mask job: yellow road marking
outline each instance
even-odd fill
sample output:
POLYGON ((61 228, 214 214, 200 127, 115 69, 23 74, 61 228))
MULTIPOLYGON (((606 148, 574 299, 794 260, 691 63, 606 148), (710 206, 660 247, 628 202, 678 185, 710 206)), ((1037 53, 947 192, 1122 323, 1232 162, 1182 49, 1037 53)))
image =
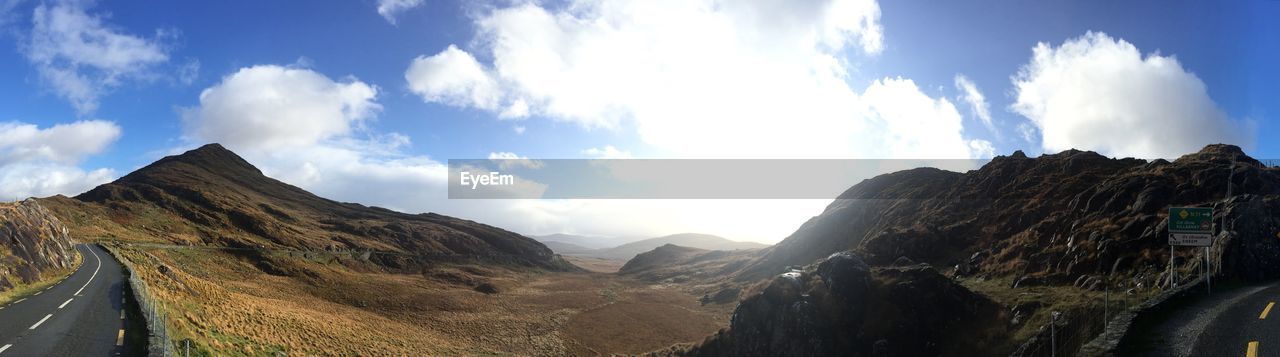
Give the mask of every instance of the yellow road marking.
POLYGON ((1249 341, 1247 348, 1246 357, 1257 357, 1258 355, 1258 351, 1257 353, 1259 341, 1251 341, 1250 343, 1249 341))
POLYGON ((117 347, 118 346, 123 346, 124 340, 124 336, 125 332, 124 329, 120 329, 119 331, 118 329, 118 334, 116 342, 117 347))
POLYGON ((1259 319, 1265 319, 1268 315, 1275 303, 1273 302, 1269 302, 1261 313, 1259 317, 1259 319))

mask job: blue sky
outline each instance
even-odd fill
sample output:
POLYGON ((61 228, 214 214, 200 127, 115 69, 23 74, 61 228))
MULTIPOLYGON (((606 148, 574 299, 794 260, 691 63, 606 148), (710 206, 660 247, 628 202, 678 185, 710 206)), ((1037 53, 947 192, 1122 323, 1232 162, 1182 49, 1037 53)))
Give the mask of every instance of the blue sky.
POLYGON ((477 219, 526 233, 570 232, 609 235, 649 235, 695 230, 765 241, 778 240, 826 203, 813 201, 732 203, 762 217, 786 216, 767 227, 743 226, 740 213, 698 218, 670 212, 672 204, 714 211, 724 202, 462 202, 443 200, 443 160, 497 157, 562 158, 603 157, 704 158, 979 158, 1022 150, 1032 155, 1074 147, 1116 156, 1171 157, 1220 140, 1242 145, 1256 158, 1280 158, 1280 145, 1266 138, 1277 130, 1280 30, 1271 19, 1280 14, 1278 2, 946 1, 688 1, 466 2, 427 0, 287 1, 0 1, 0 124, 0 186, 0 195, 9 198, 78 193, 164 156, 212 141, 223 142, 275 177, 329 197, 411 211, 436 211, 477 219), (612 217, 639 215, 659 222, 640 226, 612 217))

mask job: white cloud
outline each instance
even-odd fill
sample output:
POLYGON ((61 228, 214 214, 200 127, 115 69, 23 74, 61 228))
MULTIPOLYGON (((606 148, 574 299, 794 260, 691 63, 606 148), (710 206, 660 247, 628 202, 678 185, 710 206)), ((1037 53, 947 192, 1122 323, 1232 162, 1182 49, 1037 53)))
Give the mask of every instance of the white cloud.
POLYGON ((15 20, 15 16, 12 12, 15 7, 26 0, 0 0, 0 27, 1 27, 15 20))
POLYGON ((1078 38, 1070 39, 1056 47, 1043 42, 1034 46, 1031 60, 1012 78, 1017 97, 1010 109, 1029 118, 1039 131, 1044 150, 1054 152, 1072 148, 1098 151, 1109 156, 1130 156, 1144 158, 1174 158, 1200 149, 1203 145, 1222 142, 1250 147, 1254 140, 1251 123, 1230 119, 1210 98, 1203 82, 1194 74, 1184 69, 1174 57, 1152 53, 1145 56, 1131 43, 1097 32, 1090 32, 1078 38))
POLYGON ((995 149, 991 142, 984 140, 970 140, 968 144, 971 150, 971 156, 975 158, 991 158, 995 156, 995 149))
POLYGON ((633 157, 631 153, 628 151, 618 149, 611 145, 607 145, 600 148, 589 148, 582 151, 582 154, 591 158, 608 159, 629 159, 633 157))
POLYGON ((43 129, 31 124, 16 122, 0 123, 0 197, 7 200, 58 194, 75 195, 114 178, 114 171, 106 169, 85 170, 75 166, 89 156, 100 153, 121 136, 121 130, 115 123, 99 120, 91 120, 57 125, 43 129))
POLYGON ((0 167, 0 198, 7 200, 14 200, 32 197, 45 197, 58 194, 75 195, 89 190, 99 185, 109 182, 115 178, 115 174, 112 170, 103 168, 87 171, 74 166, 51 163, 19 163, 0 167))
POLYGON ((956 74, 954 78, 955 87, 962 93, 960 99, 969 104, 971 111, 975 117, 979 119, 988 130, 995 133, 996 129, 992 121, 989 106, 983 94, 971 80, 962 74, 956 74))
POLYGON ((520 156, 511 152, 491 152, 488 156, 488 160, 497 160, 500 169, 505 170, 515 167, 522 167, 530 169, 536 169, 544 167, 544 163, 536 160, 532 160, 527 157, 520 156))
MULTIPOLYGON (((499 99, 499 91, 496 83, 477 60, 468 53, 452 45, 434 56, 420 56, 413 60, 405 75, 410 90, 421 97, 426 101, 439 102, 460 106, 468 106, 492 110, 497 108, 499 99)), ((521 102, 511 103, 511 115, 522 116, 528 114, 528 108, 521 102)))
POLYGON ((324 140, 349 134, 365 120, 373 117, 381 108, 375 101, 378 91, 376 87, 354 79, 334 81, 323 75, 307 69, 267 65, 243 68, 223 78, 220 83, 201 92, 199 107, 184 109, 182 115, 187 135, 221 142, 229 147, 264 149, 313 145, 324 140))
POLYGON ((680 157, 898 157, 967 158, 971 154, 958 113, 950 101, 925 95, 911 79, 883 78, 864 88, 851 87, 849 74, 856 65, 844 57, 852 49, 871 55, 883 50, 878 4, 868 0, 831 0, 798 4, 791 2, 665 1, 607 1, 579 0, 559 9, 526 2, 482 13, 477 20, 476 56, 452 45, 436 55, 418 57, 405 73, 409 88, 427 101, 491 111, 500 118, 533 116, 580 124, 587 128, 634 128, 641 139, 665 155, 680 157), (492 59, 490 64, 478 62, 477 57, 492 59))
POLYGON ((377 12, 387 21, 393 25, 397 23, 396 18, 399 14, 423 4, 423 0, 378 0, 377 12))
POLYGON ((74 164, 86 157, 100 152, 120 137, 121 130, 115 123, 100 120, 77 121, 70 124, 60 124, 42 130, 35 125, 16 122, 0 123, 0 165, 22 161, 49 161, 66 164, 74 164))
POLYGON ((199 75, 201 64, 199 60, 191 59, 177 69, 176 76, 177 82, 185 85, 189 85, 193 83, 199 75))
MULTIPOLYGON (((169 59, 165 49, 156 41, 128 34, 105 23, 100 15, 89 15, 81 2, 64 2, 48 6, 43 4, 36 7, 32 17, 32 29, 24 51, 27 58, 36 68, 41 78, 58 95, 70 101, 80 114, 87 114, 95 111, 103 94, 129 80, 148 80, 156 77, 155 67, 169 59)), ((160 32, 156 37, 165 37, 168 33, 160 32)))
POLYGON ((1035 139, 1038 132, 1036 126, 1028 122, 1024 122, 1017 125, 1017 130, 1019 134, 1023 139, 1025 141, 1032 144, 1037 143, 1035 139))

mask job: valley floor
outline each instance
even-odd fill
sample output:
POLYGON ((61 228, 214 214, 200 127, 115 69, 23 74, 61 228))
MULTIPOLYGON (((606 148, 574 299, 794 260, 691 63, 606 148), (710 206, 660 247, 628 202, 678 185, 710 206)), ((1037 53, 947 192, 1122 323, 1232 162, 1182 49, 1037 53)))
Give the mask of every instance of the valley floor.
POLYGON ((449 355, 453 354, 584 355, 634 354, 660 349, 679 343, 696 342, 727 326, 734 304, 701 305, 696 296, 676 286, 653 284, 605 273, 553 273, 520 271, 476 265, 435 266, 419 274, 362 273, 358 261, 320 254, 308 257, 270 257, 270 261, 289 276, 265 274, 253 260, 230 252, 202 249, 165 249, 150 247, 124 247, 121 251, 136 267, 169 314, 170 340, 193 339, 196 355, 254 355, 278 352, 303 355, 449 355), (493 295, 476 291, 478 285, 488 285, 499 291, 493 295))

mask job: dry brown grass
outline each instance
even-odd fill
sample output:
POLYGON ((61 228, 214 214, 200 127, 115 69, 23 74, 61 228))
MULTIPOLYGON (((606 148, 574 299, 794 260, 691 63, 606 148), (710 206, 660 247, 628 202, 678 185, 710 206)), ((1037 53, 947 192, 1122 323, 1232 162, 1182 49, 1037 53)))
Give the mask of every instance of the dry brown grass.
POLYGON ((1096 312, 1103 310, 1104 299, 1110 299, 1111 314, 1118 313, 1123 307, 1134 306, 1151 297, 1151 292, 1145 291, 1134 293, 1128 293, 1121 291, 1113 291, 1109 294, 1099 291, 1091 291, 1070 286, 1034 286, 1018 288, 1011 288, 1013 281, 1012 276, 981 280, 975 279, 961 279, 959 283, 976 292, 980 293, 1005 306, 1013 307, 1031 304, 1040 306, 1029 316, 1023 317, 1021 323, 1015 328, 1011 341, 1024 341, 1037 333, 1039 328, 1049 323, 1051 312, 1086 311, 1096 312))
POLYGON ((247 259, 214 250, 136 248, 121 249, 138 269, 170 315, 171 340, 193 339, 200 354, 231 355, 267 355, 278 351, 290 355, 585 355, 616 353, 637 353, 663 348, 675 343, 699 341, 725 325, 732 307, 698 305, 696 297, 671 286, 657 286, 604 273, 536 273, 469 265, 443 266, 420 275, 351 272, 339 264, 325 264, 302 260, 287 262, 307 270, 301 277, 272 276, 257 270, 247 259), (440 276, 488 282, 499 287, 501 293, 488 295, 474 291, 471 285, 440 276), (160 265, 168 266, 169 273, 160 273, 160 265))
POLYGON ((562 256, 565 260, 577 266, 592 272, 607 273, 616 273, 627 262, 625 261, 588 257, 576 256, 562 256))

